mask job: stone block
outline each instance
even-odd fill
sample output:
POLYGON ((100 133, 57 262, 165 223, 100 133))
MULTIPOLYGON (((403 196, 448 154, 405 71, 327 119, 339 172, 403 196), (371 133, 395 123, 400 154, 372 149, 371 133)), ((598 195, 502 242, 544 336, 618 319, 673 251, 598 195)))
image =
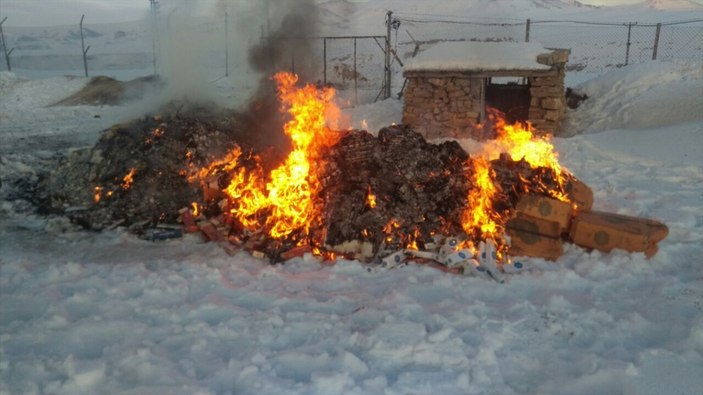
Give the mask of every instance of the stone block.
POLYGON ((541 107, 545 109, 552 110, 559 110, 563 109, 564 105, 564 101, 563 99, 555 98, 544 98, 542 99, 541 100, 541 107))
POLYGON ((561 119, 562 117, 563 111, 555 110, 549 110, 545 112, 544 118, 547 120, 553 121, 557 121, 561 119))

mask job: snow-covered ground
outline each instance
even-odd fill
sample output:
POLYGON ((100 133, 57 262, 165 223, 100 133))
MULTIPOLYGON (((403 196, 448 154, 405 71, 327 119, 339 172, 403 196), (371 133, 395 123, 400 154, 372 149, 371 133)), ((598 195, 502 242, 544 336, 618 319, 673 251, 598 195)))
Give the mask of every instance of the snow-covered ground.
MULTIPOLYGON (((449 274, 414 264, 395 270, 371 270, 355 261, 338 261, 334 266, 299 258, 274 267, 243 252, 233 257, 195 237, 155 243, 142 241, 120 229, 98 233, 84 232, 60 217, 39 217, 16 186, 32 182, 55 163, 55 158, 71 149, 95 143, 102 129, 148 110, 144 103, 119 106, 46 107, 86 85, 85 79, 60 77, 30 81, 6 72, 0 75, 0 394, 220 395, 229 394, 703 394, 703 374, 703 93, 703 63, 689 61, 660 61, 625 67, 602 75, 569 75, 590 98, 570 113, 567 133, 576 136, 555 139, 562 163, 595 190, 595 209, 658 219, 671 228, 656 256, 648 260, 641 254, 588 252, 571 244, 557 263, 521 258, 529 270, 508 275, 504 284, 449 274)), ((402 102, 392 99, 345 110, 355 127, 364 121, 372 131, 401 119, 402 102)), ((238 98, 236 90, 224 83, 218 91, 225 100, 238 98)), ((477 143, 460 141, 470 152, 477 143)))

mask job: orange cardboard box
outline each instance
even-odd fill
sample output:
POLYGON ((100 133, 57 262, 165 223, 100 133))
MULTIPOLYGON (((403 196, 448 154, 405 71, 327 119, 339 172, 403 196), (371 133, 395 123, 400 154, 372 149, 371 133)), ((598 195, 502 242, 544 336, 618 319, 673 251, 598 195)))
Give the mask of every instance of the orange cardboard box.
POLYGON ((508 254, 512 256, 517 256, 540 257, 549 260, 556 261, 559 257, 563 255, 563 244, 561 238, 554 238, 513 228, 509 228, 505 230, 511 240, 511 244, 508 250, 508 254))
POLYGON ((644 252, 648 258, 657 253, 658 248, 656 244, 667 236, 669 231, 667 226, 654 220, 596 211, 579 213, 574 219, 570 234, 571 238, 575 244, 584 247, 596 249, 600 251, 607 252, 617 248, 632 252, 644 252))
POLYGON ((517 212, 521 212, 529 216, 559 223, 560 229, 560 233, 568 233, 571 225, 571 221, 573 213, 573 208, 571 204, 567 202, 563 202, 552 198, 535 195, 525 195, 518 203, 516 207, 517 212))
POLYGON ((534 217, 518 211, 515 216, 506 222, 506 229, 513 229, 517 231, 523 231, 553 238, 559 238, 561 234, 561 227, 558 222, 534 217))
POLYGON ((594 199, 593 192, 591 188, 581 181, 575 178, 571 178, 565 185, 565 191, 570 200, 577 205, 577 211, 590 211, 593 205, 594 199))

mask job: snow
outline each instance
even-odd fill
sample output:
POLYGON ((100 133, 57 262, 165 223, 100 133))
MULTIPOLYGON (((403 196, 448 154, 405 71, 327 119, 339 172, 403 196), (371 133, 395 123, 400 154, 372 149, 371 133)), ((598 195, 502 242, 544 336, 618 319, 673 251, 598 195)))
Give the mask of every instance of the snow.
POLYGON ((551 51, 536 43, 513 43, 505 42, 501 43, 483 42, 445 42, 436 44, 421 52, 404 66, 404 71, 426 71, 430 70, 453 71, 480 70, 486 71, 507 70, 549 70, 550 66, 537 63, 537 55, 550 53, 551 51))
MULTIPOLYGON (((701 62, 659 61, 624 67, 601 75, 567 74, 590 98, 569 113, 568 136, 554 139, 563 164, 595 190, 595 209, 658 219, 669 225, 670 233, 652 259, 618 250, 606 254, 567 244, 565 255, 555 263, 537 259, 518 258, 529 269, 507 275, 505 284, 449 274, 414 264, 391 270, 371 269, 357 262, 341 260, 331 265, 300 257, 275 267, 241 252, 232 258, 220 248, 194 237, 153 243, 140 240, 121 229, 97 233, 83 231, 59 216, 40 216, 16 187, 18 182, 33 182, 54 165, 56 156, 96 141, 102 129, 147 110, 145 103, 110 106, 46 107, 83 87, 88 79, 60 77, 30 81, 8 72, 0 75, 0 394, 120 394, 325 394, 700 394, 703 387, 703 265, 703 88, 701 62)), ((395 99, 345 109, 351 126, 360 127, 363 120, 371 131, 401 120, 402 101, 395 99)), ((220 88, 226 97, 237 96, 236 90, 224 83, 220 88)), ((470 151, 479 144, 468 140, 459 142, 470 151)))

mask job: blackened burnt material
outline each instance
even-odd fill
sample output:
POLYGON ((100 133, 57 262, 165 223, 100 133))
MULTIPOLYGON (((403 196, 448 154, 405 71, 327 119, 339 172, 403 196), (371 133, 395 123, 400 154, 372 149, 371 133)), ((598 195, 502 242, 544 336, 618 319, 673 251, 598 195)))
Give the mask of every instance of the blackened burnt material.
POLYGON ((410 235, 419 243, 430 240, 433 233, 457 234, 461 232, 461 213, 466 204, 470 183, 464 169, 468 156, 458 143, 452 141, 436 145, 427 143, 423 137, 406 126, 398 125, 381 129, 377 138, 365 131, 350 131, 323 157, 324 167, 320 177, 326 201, 326 245, 333 246, 352 240, 365 240, 378 247, 389 234, 391 239, 385 241, 387 245, 400 245, 412 240, 402 240, 410 235))
POLYGON ((44 208, 51 212, 64 213, 76 222, 88 228, 99 230, 115 225, 130 226, 141 225, 145 227, 163 223, 174 223, 180 208, 201 200, 202 193, 199 184, 187 181, 190 175, 216 158, 223 157, 237 139, 240 129, 234 117, 201 108, 167 109, 165 116, 148 116, 127 124, 116 125, 105 131, 95 147, 77 151, 65 159, 46 181, 45 189, 47 196, 44 208))

